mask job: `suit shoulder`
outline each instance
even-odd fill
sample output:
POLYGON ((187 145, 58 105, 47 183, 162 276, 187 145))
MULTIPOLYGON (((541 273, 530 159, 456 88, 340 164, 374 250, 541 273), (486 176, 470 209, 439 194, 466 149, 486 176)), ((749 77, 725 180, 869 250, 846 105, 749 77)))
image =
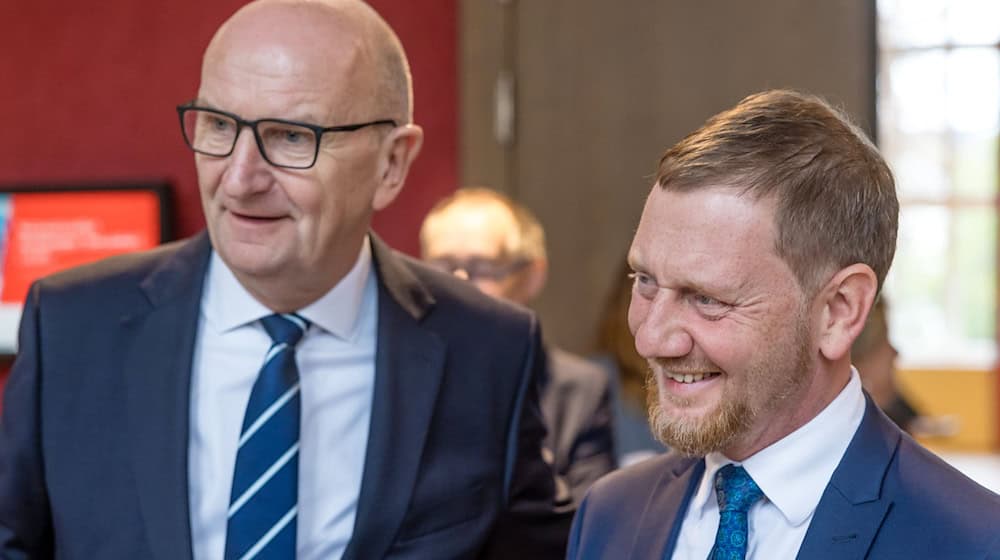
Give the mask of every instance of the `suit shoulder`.
POLYGON ((904 436, 900 443, 893 477, 894 489, 898 497, 895 503, 916 515, 932 517, 939 523, 947 523, 951 520, 967 525, 989 527, 995 534, 1000 532, 1000 496, 977 483, 913 440, 908 436, 904 436))
POLYGON ((590 503, 590 508, 614 510, 621 507, 639 507, 647 502, 653 489, 657 487, 664 477, 681 473, 693 467, 701 459, 682 456, 673 452, 655 456, 615 471, 599 479, 587 493, 587 498, 590 503))
POLYGON ((191 240, 182 240, 165 244, 150 250, 123 254, 109 257, 52 274, 39 280, 39 284, 49 291, 60 292, 83 288, 103 286, 106 282, 137 282, 188 244, 191 240))

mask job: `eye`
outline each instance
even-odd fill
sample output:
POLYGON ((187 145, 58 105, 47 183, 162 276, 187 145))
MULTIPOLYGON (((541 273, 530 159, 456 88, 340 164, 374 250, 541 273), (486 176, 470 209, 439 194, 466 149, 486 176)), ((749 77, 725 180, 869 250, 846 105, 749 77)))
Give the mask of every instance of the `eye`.
POLYGON ((653 299, 658 291, 659 287, 651 276, 645 273, 639 272, 633 272, 628 275, 633 281, 633 288, 635 292, 645 299, 653 299))
POLYGON ((300 128, 292 126, 274 126, 266 131, 266 136, 273 141, 288 146, 292 146, 301 145, 311 140, 311 131, 304 130, 300 128))
POLYGON ((719 319, 732 307, 727 303, 707 295, 699 293, 690 293, 689 299, 693 305, 697 308, 698 312, 710 320, 715 320, 719 319))
POLYGON ((693 298, 697 304, 705 306, 712 306, 721 305, 720 301, 714 298, 701 294, 693 294, 693 298))
POLYGON ((295 144, 303 142, 305 139, 304 134, 300 131, 292 129, 288 129, 283 132, 283 141, 290 144, 295 144))

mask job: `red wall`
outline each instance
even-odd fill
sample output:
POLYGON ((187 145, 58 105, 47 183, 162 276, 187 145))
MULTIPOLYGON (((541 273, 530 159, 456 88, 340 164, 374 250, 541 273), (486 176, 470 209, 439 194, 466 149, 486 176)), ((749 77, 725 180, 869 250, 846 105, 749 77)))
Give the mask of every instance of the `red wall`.
MULTIPOLYGON (((68 183, 169 177, 175 184, 177 217, 176 232, 185 237, 203 228, 192 157, 180 137, 174 106, 191 98, 197 90, 201 54, 218 25, 245 1, 241 0, 146 2, 131 0, 105 0, 97 3, 72 0, 7 0, 0 3, 0 183, 68 183)), ((418 224, 433 202, 453 189, 457 180, 457 153, 456 0, 370 0, 396 30, 409 54, 415 81, 415 120, 425 128, 426 136, 423 152, 413 167, 406 189, 393 205, 376 217, 375 228, 391 244, 407 252, 416 253, 418 224)))
MULTIPOLYGON (((192 157, 181 139, 174 106, 193 97, 198 87, 201 54, 216 28, 245 1, 232 0, 149 2, 133 0, 82 2, 75 0, 0 0, 0 184, 41 183, 69 183, 168 178, 175 186, 176 232, 185 237, 204 227, 192 157)), ((414 77, 415 120, 425 128, 424 150, 412 168, 407 187, 392 206, 375 217, 375 228, 392 246, 415 254, 420 221, 435 201, 455 188, 457 180, 457 60, 456 0, 373 0, 369 1, 397 31, 408 53, 414 77)), ((0 360, 0 390, 8 367, 0 360)))

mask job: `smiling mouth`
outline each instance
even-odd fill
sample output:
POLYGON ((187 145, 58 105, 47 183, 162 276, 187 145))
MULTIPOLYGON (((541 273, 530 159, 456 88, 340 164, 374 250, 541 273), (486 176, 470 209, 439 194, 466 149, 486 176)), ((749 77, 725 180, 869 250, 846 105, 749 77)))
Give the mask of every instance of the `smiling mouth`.
POLYGON ((262 216, 250 215, 232 211, 230 211, 234 216, 238 218, 243 220, 258 221, 264 222, 265 221, 273 221, 279 219, 279 216, 262 216))
POLYGON ((680 373, 665 370, 664 375, 669 379, 679 383, 688 384, 699 382, 708 379, 712 379, 722 374, 718 372, 680 373))

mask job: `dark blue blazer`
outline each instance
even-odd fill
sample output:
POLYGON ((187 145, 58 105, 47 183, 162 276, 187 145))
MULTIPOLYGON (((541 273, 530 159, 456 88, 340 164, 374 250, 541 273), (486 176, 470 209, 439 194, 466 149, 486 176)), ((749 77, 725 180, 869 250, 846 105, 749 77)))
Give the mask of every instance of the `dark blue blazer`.
MULTIPOLYGON (((183 560, 192 556, 188 495, 188 447, 190 375, 203 282, 211 248, 207 234, 150 252, 120 257, 45 279, 32 286, 23 312, 17 357, 6 390, 0 434, 0 558, 120 559, 183 560)), ((562 556, 572 512, 555 504, 556 484, 540 450, 545 431, 540 417, 535 379, 542 366, 538 328, 531 314, 480 295, 473 288, 391 251, 373 236, 374 267, 379 279, 378 335, 371 426, 354 531, 344 558, 356 560, 495 557, 550 558, 562 556)))
MULTIPOLYGON (((900 559, 967 560, 1000 558, 1000 497, 965 477, 907 436, 869 400, 861 424, 821 498, 797 557, 803 560, 900 559)), ((689 502, 705 468, 704 460, 669 453, 604 477, 592 489, 578 511, 570 538, 568 558, 576 560, 617 559, 670 559, 689 502)))

